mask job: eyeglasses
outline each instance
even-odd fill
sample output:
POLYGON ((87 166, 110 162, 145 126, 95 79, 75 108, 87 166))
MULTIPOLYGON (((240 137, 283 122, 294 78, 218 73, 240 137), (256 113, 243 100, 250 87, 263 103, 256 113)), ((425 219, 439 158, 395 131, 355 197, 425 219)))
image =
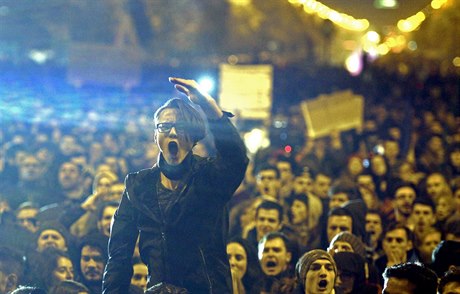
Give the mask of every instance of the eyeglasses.
POLYGON ((158 123, 156 127, 157 130, 161 133, 165 133, 170 132, 173 127, 175 128, 177 132, 182 133, 183 133, 187 130, 187 126, 186 123, 182 122, 174 123, 168 122, 164 122, 166 123, 158 123))

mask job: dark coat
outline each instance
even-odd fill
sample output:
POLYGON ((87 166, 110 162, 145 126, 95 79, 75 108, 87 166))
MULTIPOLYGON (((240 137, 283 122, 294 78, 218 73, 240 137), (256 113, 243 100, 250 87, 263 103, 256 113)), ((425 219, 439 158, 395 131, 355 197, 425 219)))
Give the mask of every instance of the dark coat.
POLYGON ((214 136, 217 153, 215 158, 204 158, 193 156, 191 164, 191 170, 186 177, 186 185, 170 202, 163 214, 158 203, 157 188, 160 177, 160 170, 157 166, 128 175, 125 180, 125 190, 119 208, 115 214, 109 245, 109 258, 103 280, 104 293, 127 293, 132 273, 131 259, 138 234, 140 233, 139 247, 142 260, 148 265, 150 276, 149 287, 161 282, 185 288, 191 293, 231 293, 231 278, 225 246, 226 242, 226 233, 223 229, 224 215, 224 207, 243 179, 248 161, 244 144, 230 121, 226 117, 210 123, 210 130, 214 136))

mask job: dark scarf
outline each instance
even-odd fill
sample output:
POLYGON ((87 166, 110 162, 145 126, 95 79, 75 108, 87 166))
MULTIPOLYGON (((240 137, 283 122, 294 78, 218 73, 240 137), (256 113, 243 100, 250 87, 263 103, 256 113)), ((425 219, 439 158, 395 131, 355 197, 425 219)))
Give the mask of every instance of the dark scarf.
POLYGON ((192 152, 189 152, 182 162, 180 164, 176 165, 169 165, 166 161, 161 153, 160 154, 158 165, 160 169, 160 170, 168 179, 173 180, 178 180, 184 177, 184 175, 188 173, 191 169, 193 156, 192 152))

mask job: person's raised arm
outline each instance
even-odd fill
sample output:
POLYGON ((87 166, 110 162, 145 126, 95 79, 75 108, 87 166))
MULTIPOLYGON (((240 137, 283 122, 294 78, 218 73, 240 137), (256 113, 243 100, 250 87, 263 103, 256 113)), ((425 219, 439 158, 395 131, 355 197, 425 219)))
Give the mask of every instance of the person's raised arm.
POLYGON ((216 120, 222 117, 223 113, 214 98, 207 93, 199 89, 198 83, 194 80, 185 79, 173 77, 169 77, 169 81, 174 84, 175 88, 186 95, 192 103, 198 104, 206 115, 208 119, 212 120, 216 120))

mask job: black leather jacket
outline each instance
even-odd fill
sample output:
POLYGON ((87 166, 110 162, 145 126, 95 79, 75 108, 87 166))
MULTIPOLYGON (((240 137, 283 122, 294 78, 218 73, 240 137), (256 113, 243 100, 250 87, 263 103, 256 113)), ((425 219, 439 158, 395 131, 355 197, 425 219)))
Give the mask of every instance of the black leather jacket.
POLYGON ((231 293, 231 276, 225 249, 226 237, 222 224, 224 220, 224 207, 243 179, 248 162, 245 146, 238 133, 226 116, 216 121, 210 121, 210 130, 214 137, 218 156, 211 158, 204 158, 193 156, 190 171, 186 179, 186 184, 179 194, 169 204, 163 214, 160 209, 157 197, 157 184, 159 183, 160 171, 157 166, 128 175, 125 180, 125 190, 119 207, 115 214, 109 244, 109 256, 103 279, 103 293, 127 293, 132 273, 131 260, 137 237, 140 235, 139 247, 142 260, 148 265, 150 276, 149 287, 161 282, 185 288, 191 293, 231 293))

